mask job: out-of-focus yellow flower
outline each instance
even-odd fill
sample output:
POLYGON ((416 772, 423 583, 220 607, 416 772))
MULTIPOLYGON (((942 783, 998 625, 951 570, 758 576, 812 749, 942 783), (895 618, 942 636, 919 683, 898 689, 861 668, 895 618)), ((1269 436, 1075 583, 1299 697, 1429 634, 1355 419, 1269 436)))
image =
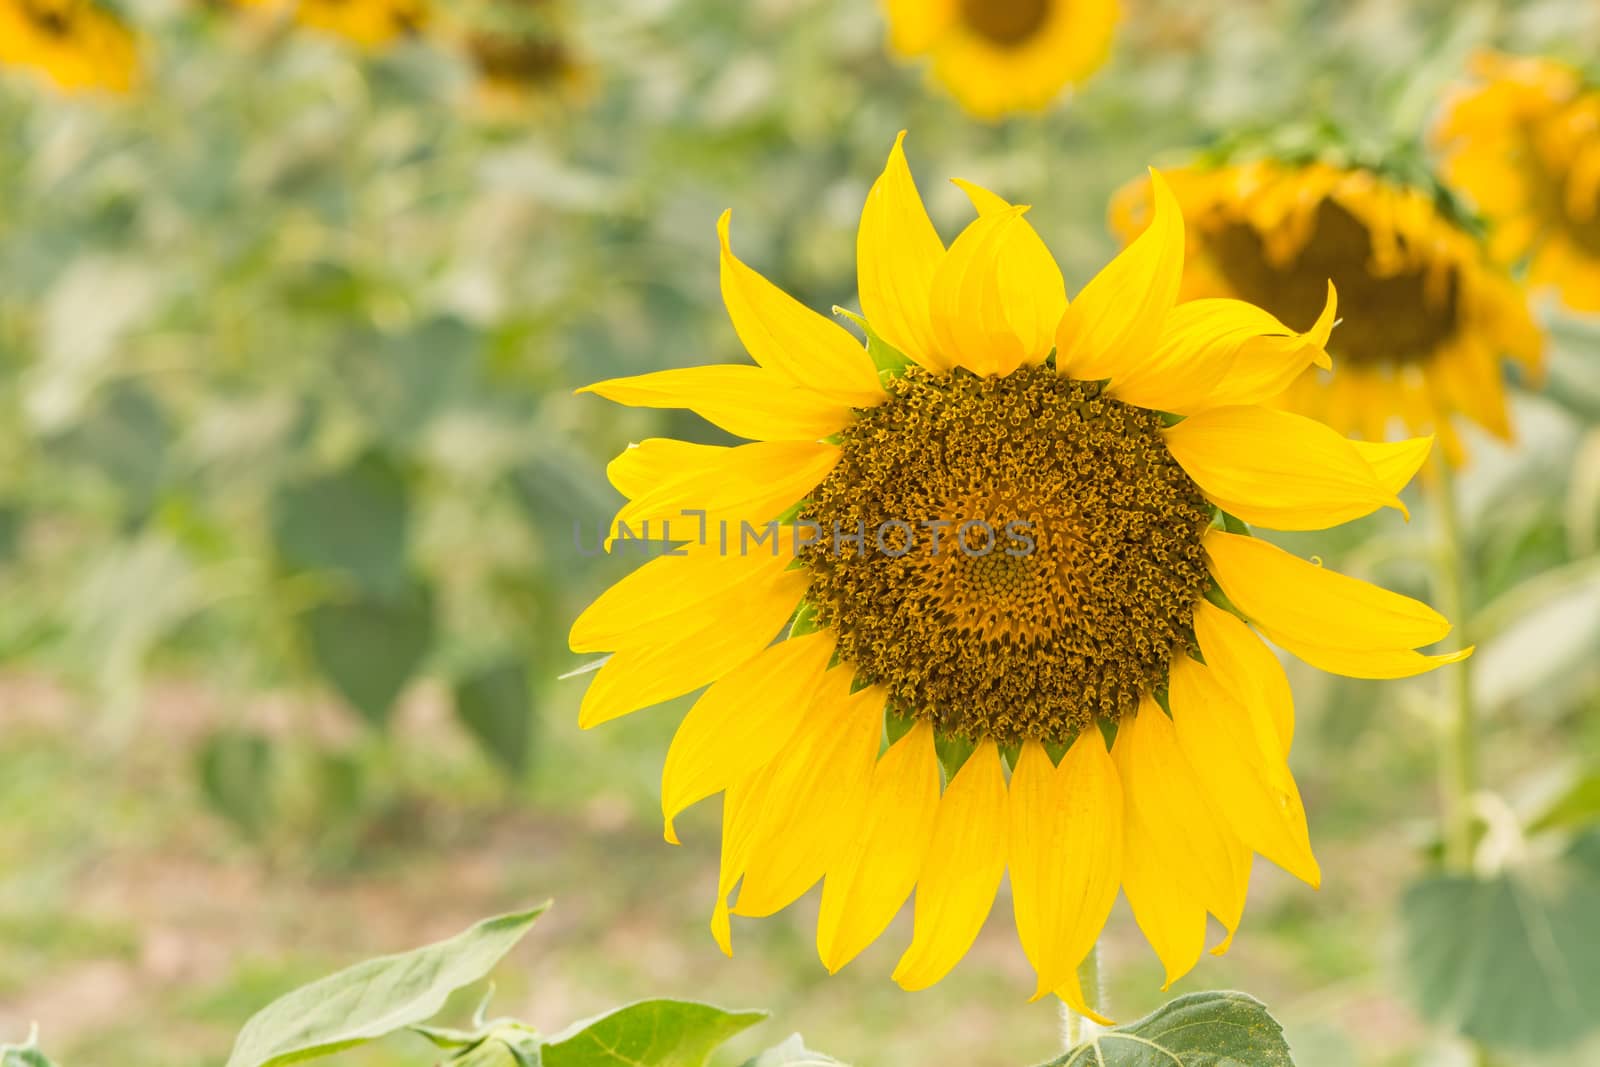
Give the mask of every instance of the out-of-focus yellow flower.
POLYGON ((41 72, 58 87, 69 92, 96 90, 126 92, 131 88, 138 74, 138 58, 134 35, 117 17, 91 0, 0 0, 0 65, 28 67, 41 72))
POLYGON ((1043 109, 1056 100, 1068 85, 1081 83, 1105 62, 1119 15, 1118 0, 884 0, 892 51, 907 57, 930 55, 934 75, 973 116, 993 120, 1014 112, 1043 109))
MULTIPOLYGON (((1183 286, 1187 298, 1231 297, 1261 306, 1295 329, 1310 328, 1320 310, 1323 288, 1331 278, 1347 305, 1361 310, 1334 334, 1327 348, 1335 362, 1331 372, 1312 367, 1288 388, 1277 402, 1371 441, 1386 440, 1398 424, 1411 433, 1437 433, 1446 459, 1458 465, 1465 456, 1451 417, 1462 414, 1501 439, 1512 435, 1501 360, 1508 356, 1531 375, 1541 368, 1544 343, 1520 286, 1488 259, 1481 240, 1434 193, 1363 168, 1263 160, 1234 165, 1200 166, 1168 174, 1190 229, 1183 286)), ((1149 185, 1140 181, 1124 189, 1112 202, 1111 225, 1126 241, 1137 237, 1148 215, 1149 185)))
POLYGON ((301 25, 341 37, 367 49, 379 49, 417 33, 427 24, 430 13, 429 0, 225 0, 234 7, 292 16, 301 25))
POLYGON ((479 104, 490 118, 514 118, 575 102, 591 84, 591 69, 581 61, 573 45, 566 7, 557 0, 491 0, 453 12, 451 34, 458 38, 479 75, 479 104))
POLYGON ((1483 53, 1474 62, 1475 83, 1456 90, 1433 134, 1444 156, 1444 173, 1492 223, 1491 248, 1497 259, 1508 264, 1527 264, 1530 286, 1556 289, 1568 306, 1581 311, 1600 311, 1600 86, 1586 81, 1578 70, 1552 60, 1483 53))
POLYGON ((588 728, 702 688, 667 752, 662 788, 667 839, 687 807, 724 791, 721 876, 711 929, 730 952, 729 894, 738 886, 734 915, 769 916, 823 881, 816 948, 834 972, 881 935, 915 889, 915 934, 893 977, 909 990, 937 983, 972 945, 1007 870, 1020 942, 1037 975, 1036 997, 1054 993, 1091 1015, 1075 975, 1122 891, 1173 981, 1204 953, 1208 911, 1232 934, 1257 852, 1313 886, 1321 877, 1288 759, 1294 724, 1288 678, 1264 637, 1328 672, 1371 678, 1408 677, 1466 657, 1416 651, 1445 637, 1451 624, 1423 604, 1319 567, 1244 533, 1239 520, 1278 529, 1321 529, 1391 506, 1428 453, 1431 441, 1354 443, 1313 419, 1262 406, 1307 366, 1325 363, 1335 295, 1323 280, 1321 311, 1302 333, 1243 300, 1178 301, 1186 227, 1176 202, 1158 178, 1153 223, 1069 302, 1061 270, 1020 207, 964 182, 977 216, 947 248, 929 219, 898 141, 862 209, 857 276, 871 347, 783 292, 732 253, 727 215, 720 222, 722 298, 753 363, 685 368, 601 382, 586 390, 631 406, 690 409, 751 443, 725 448, 656 438, 628 448, 607 469, 627 501, 612 527, 685 544, 680 552, 647 562, 599 597, 571 628, 574 651, 613 653, 592 677, 579 717, 588 728), (947 781, 936 747, 955 753, 947 781))

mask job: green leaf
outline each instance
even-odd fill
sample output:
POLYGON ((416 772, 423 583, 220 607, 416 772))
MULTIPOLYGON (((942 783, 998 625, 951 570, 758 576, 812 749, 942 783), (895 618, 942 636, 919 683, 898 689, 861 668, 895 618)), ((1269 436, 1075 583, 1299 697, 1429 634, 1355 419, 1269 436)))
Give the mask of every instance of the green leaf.
POLYGON ((642 1001, 575 1025, 552 1038, 541 1048, 541 1067, 700 1067, 714 1049, 734 1035, 765 1019, 765 1012, 729 1012, 696 1002, 661 999, 642 1001))
POLYGON ((1593 770, 1574 781, 1537 816, 1531 821, 1528 830, 1533 833, 1564 829, 1581 829, 1600 822, 1600 770, 1593 770))
POLYGON ((234 730, 222 730, 212 734, 202 745, 197 758, 198 776, 203 794, 212 808, 248 836, 257 837, 271 824, 275 811, 272 776, 273 766, 273 749, 271 741, 262 735, 234 730))
POLYGON ((335 689, 374 726, 385 727, 397 697, 421 665, 435 635, 431 591, 417 585, 399 599, 360 597, 352 601, 318 605, 306 614, 305 623, 315 664, 335 689))
POLYGON ((455 937, 410 952, 366 961, 289 993, 262 1009, 244 1025, 226 1067, 268 1067, 299 1062, 353 1047, 427 1020, 440 1010, 451 993, 484 977, 518 943, 549 903, 532 909, 484 920, 455 937))
POLYGON ((272 502, 272 532, 279 555, 290 569, 302 571, 332 571, 349 576, 364 592, 392 594, 404 588, 408 580, 407 560, 411 506, 408 487, 401 471, 388 457, 370 452, 344 469, 281 488, 272 502))
POLYGON ((0 1045, 0 1067, 54 1067, 51 1061, 42 1053, 37 1044, 37 1030, 35 1029, 23 1045, 0 1045))
POLYGON ((1569 1045, 1600 1025, 1600 957, 1592 949, 1600 940, 1600 833, 1590 832, 1555 859, 1509 868, 1488 879, 1456 874, 1430 877, 1411 886, 1402 904, 1406 967, 1412 994, 1423 1017, 1491 1047, 1546 1051, 1569 1045))
POLYGON ((1131 1025, 1100 1031, 1045 1067, 1184 1067, 1294 1067, 1281 1027, 1262 1003, 1241 992, 1204 992, 1181 996, 1131 1025))
POLYGON ((807 1048, 800 1034, 795 1033, 780 1044, 769 1049, 746 1061, 743 1067, 845 1067, 842 1062, 807 1048))
POLYGON ((454 691, 456 716, 487 753, 514 779, 524 779, 530 766, 535 719, 531 701, 529 671, 521 661, 511 661, 494 666, 458 681, 454 691))

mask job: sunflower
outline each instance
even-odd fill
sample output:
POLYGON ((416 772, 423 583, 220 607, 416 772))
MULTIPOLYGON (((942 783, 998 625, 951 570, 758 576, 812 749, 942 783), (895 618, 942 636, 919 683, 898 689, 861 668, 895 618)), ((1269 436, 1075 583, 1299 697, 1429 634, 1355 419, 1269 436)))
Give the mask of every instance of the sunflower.
POLYGON ((299 24, 343 38, 367 49, 379 49, 419 32, 427 23, 430 12, 428 0, 226 0, 232 7, 261 10, 286 15, 290 13, 299 24))
POLYGON ((1497 258, 1509 264, 1527 263, 1530 285, 1556 289, 1568 305, 1580 311, 1600 311, 1600 86, 1586 81, 1579 71, 1552 60, 1484 53, 1473 64, 1478 83, 1459 90, 1449 102, 1434 135, 1443 152, 1446 177, 1474 201, 1494 227, 1491 246, 1497 258))
POLYGON ((1305 417, 1261 406, 1307 365, 1325 364, 1334 295, 1306 334, 1237 299, 1176 303, 1185 245, 1182 213, 1158 177, 1154 223, 1068 304, 1062 274, 1020 207, 964 182, 978 215, 947 249, 928 218, 898 140, 860 218, 857 273, 869 345, 795 301, 735 256, 720 221, 722 298, 754 364, 694 367, 601 382, 586 390, 634 407, 686 408, 752 443, 724 447, 653 438, 628 448, 607 469, 627 501, 610 529, 617 539, 650 523, 679 550, 649 561, 600 596, 571 628, 575 652, 612 652, 591 680, 579 716, 586 728, 709 685, 685 715, 666 756, 662 790, 667 840, 687 806, 724 792, 721 877, 711 930, 730 952, 729 894, 738 886, 733 915, 769 916, 823 880, 816 944, 825 967, 835 972, 881 934, 915 888, 914 936, 893 977, 910 990, 936 983, 972 945, 1008 870, 1017 929, 1041 996, 1053 992, 1090 1015, 1075 975, 1122 888, 1172 982, 1202 954, 1208 913, 1236 929, 1255 852, 1315 886, 1321 878, 1287 757, 1294 721, 1287 676, 1263 636, 1319 668, 1356 677, 1406 677, 1464 657, 1414 651, 1445 636, 1451 625, 1426 605, 1322 568, 1248 535, 1244 521, 1290 530, 1323 528, 1389 506, 1429 452, 1429 439, 1360 445, 1305 417))
MULTIPOLYGON (((1502 440, 1512 436, 1500 359, 1506 355, 1532 376, 1541 367, 1543 342, 1520 287, 1488 261, 1481 240, 1436 193, 1365 167, 1259 159, 1243 163, 1193 167, 1168 174, 1191 234, 1181 293, 1187 298, 1232 297, 1260 306, 1295 329, 1308 329, 1320 313, 1323 288, 1329 279, 1360 314, 1331 337, 1328 350, 1339 365, 1336 373, 1309 367, 1276 403, 1371 441, 1385 440, 1395 422, 1410 432, 1437 434, 1446 459, 1458 465, 1465 456, 1451 416, 1463 415, 1502 440)), ((1112 201, 1111 225, 1127 241, 1137 236, 1149 214, 1150 184, 1136 181, 1112 201)))
POLYGON ((566 24, 567 10, 555 0, 498 0, 462 15, 459 37, 478 74, 480 103, 489 115, 524 115, 532 108, 579 95, 588 83, 589 71, 573 48, 566 24))
POLYGON ((972 115, 992 121, 1013 112, 1043 110, 1069 85, 1083 82, 1106 61, 1119 12, 1117 0, 884 0, 892 51, 907 58, 931 54, 933 74, 972 115))
POLYGON ((128 92, 136 78, 138 66, 134 35, 113 14, 91 0, 0 0, 0 66, 19 66, 37 69, 61 89, 71 92, 93 90, 128 92))

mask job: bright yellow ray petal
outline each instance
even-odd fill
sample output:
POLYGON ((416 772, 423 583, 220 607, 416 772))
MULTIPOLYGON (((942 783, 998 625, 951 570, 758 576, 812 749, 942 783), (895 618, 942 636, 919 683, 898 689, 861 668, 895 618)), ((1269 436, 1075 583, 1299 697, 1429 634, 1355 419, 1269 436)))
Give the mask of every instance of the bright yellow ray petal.
POLYGON ((1062 374, 1084 380, 1114 379, 1140 365, 1156 348, 1165 318, 1175 304, 1184 260, 1184 225, 1181 211, 1164 179, 1153 170, 1154 216, 1149 227, 1090 281, 1066 310, 1056 334, 1057 368, 1062 374))
POLYGON ((1315 327, 1305 334, 1297 334, 1261 308, 1243 301, 1223 298, 1200 299, 1178 304, 1167 315, 1151 357, 1124 371, 1110 387, 1109 394, 1135 405, 1187 415, 1213 407, 1264 403, 1278 397, 1310 366, 1330 366, 1325 349, 1336 306, 1336 296, 1330 282, 1327 304, 1315 327))
POLYGON ((795 733, 835 650, 835 642, 828 630, 780 641, 715 682, 690 709, 675 734, 666 757, 662 781, 662 807, 666 840, 677 843, 673 819, 689 806, 739 782, 772 760, 795 733))
POLYGON ((950 367, 935 352, 929 311, 934 271, 946 251, 928 216, 903 153, 904 130, 897 137, 885 169, 870 190, 861 218, 857 242, 857 273, 863 314, 880 337, 919 364, 937 372, 950 367))
POLYGON ((1294 733, 1294 711, 1292 693, 1285 670, 1275 654, 1243 621, 1224 609, 1204 600, 1195 607, 1193 626, 1202 655, 1216 677, 1243 705, 1263 708, 1267 714, 1264 720, 1273 726, 1272 737, 1262 741, 1268 754, 1287 757, 1291 749, 1294 733))
POLYGON ((937 268, 933 283, 931 310, 934 339, 946 361, 982 375, 1005 375, 1021 366, 1042 363, 1051 352, 1055 327, 1066 306, 1065 286, 1058 267, 1036 232, 1022 217, 1023 206, 981 215, 959 236, 937 268))
POLYGON ((1211 573, 1229 599, 1273 641, 1288 649, 1286 643, 1345 649, 1356 652, 1412 648, 1432 644, 1450 633, 1451 624, 1426 604, 1302 560, 1264 541, 1214 529, 1206 531, 1204 545, 1211 563, 1211 573))
POLYGON ((752 815, 764 809, 773 776, 765 767, 725 791, 717 897, 710 925, 715 940, 725 955, 732 956, 730 908, 728 902, 729 895, 744 872, 758 820, 752 815))
POLYGON ((675 369, 599 382, 581 389, 629 406, 655 408, 681 408, 691 410, 713 424, 737 436, 760 441, 815 441, 830 435, 852 422, 855 416, 850 404, 807 390, 760 366, 713 365, 675 369))
POLYGON ((1380 484, 1393 493, 1398 494, 1409 484, 1432 450, 1434 437, 1430 435, 1392 443, 1386 442, 1351 441, 1351 443, 1372 469, 1380 484))
POLYGON ((835 445, 809 442, 758 442, 729 449, 701 467, 680 471, 678 476, 633 499, 619 511, 612 524, 613 536, 619 536, 623 527, 640 540, 667 536, 669 530, 676 540, 699 539, 702 526, 709 537, 719 540, 723 528, 736 539, 743 521, 759 526, 775 519, 811 493, 836 465, 841 450, 835 445))
POLYGON ((791 617, 805 591, 806 580, 802 571, 784 572, 771 589, 728 604, 723 613, 689 626, 670 640, 621 648, 594 675, 580 705, 579 726, 586 730, 632 712, 683 695, 715 681, 764 649, 791 617))
POLYGON ((1271 756, 1260 747, 1260 729, 1253 720, 1253 713, 1222 686, 1207 667, 1186 656, 1174 660, 1170 680, 1170 704, 1179 745, 1206 792, 1241 840, 1260 854, 1314 887, 1320 884, 1320 869, 1311 851, 1303 806, 1291 774, 1280 756, 1271 756))
POLYGON ((1408 514, 1401 499, 1381 483, 1376 473, 1350 441, 1320 422, 1293 413, 1262 407, 1225 407, 1197 413, 1162 431, 1168 448, 1189 475, 1211 499, 1246 522, 1286 530, 1325 529, 1389 506, 1408 514))
POLYGON ((966 194, 974 209, 980 215, 1001 214, 1014 207, 1010 203, 988 189, 963 179, 951 179, 952 183, 966 194))
POLYGON ((759 552, 724 551, 716 539, 708 538, 706 545, 691 543, 669 554, 651 560, 610 587, 579 615, 569 633, 569 647, 576 652, 605 651, 672 638, 705 617, 721 617, 730 597, 764 596, 796 589, 803 595, 806 583, 785 582, 781 575, 794 563, 792 547, 798 538, 790 531, 769 539, 759 552))
POLYGON ((909 896, 926 857, 940 800, 940 771, 931 724, 920 720, 883 755, 874 769, 860 824, 852 830, 841 825, 840 829, 854 838, 829 868, 824 885, 817 930, 817 944, 820 960, 834 974, 881 934, 909 896))
POLYGON ((1015 919, 1023 948, 1039 977, 1034 998, 1073 988, 1076 968, 1093 946, 1113 905, 1122 873, 1122 794, 1115 767, 1097 728, 1084 730, 1056 768, 1039 742, 1025 742, 1009 788, 1009 861, 1015 919))
POLYGON ((905 990, 919 990, 935 984, 949 972, 975 941, 990 911, 1006 866, 1007 796, 1001 757, 993 740, 980 743, 948 785, 940 801, 932 839, 917 882, 913 941, 898 963, 892 978, 905 990))
POLYGON ((731 450, 726 446, 697 444, 669 438, 651 438, 631 445, 607 465, 606 474, 609 482, 624 496, 631 500, 643 495, 663 483, 679 476, 686 471, 710 465, 731 450))
POLYGON ((956 0, 886 0, 885 6, 890 30, 890 48, 904 57, 925 53, 949 28, 956 18, 956 0))
POLYGON ((1320 670, 1349 677, 1372 679, 1396 679, 1414 676, 1465 660, 1474 652, 1473 647, 1442 654, 1427 655, 1408 649, 1392 649, 1355 651, 1299 642, 1274 634, 1273 639, 1287 651, 1320 670))
POLYGON ((859 824, 883 732, 884 689, 873 687, 849 694, 850 669, 842 666, 828 672, 792 744, 770 764, 773 781, 768 802, 759 814, 734 914, 761 918, 786 907, 822 878, 859 824))
POLYGON ((734 256, 729 243, 729 212, 724 212, 717 225, 721 247, 721 292, 735 331, 756 363, 775 374, 819 395, 852 407, 871 407, 886 399, 876 370, 863 345, 836 323, 808 308, 734 256))

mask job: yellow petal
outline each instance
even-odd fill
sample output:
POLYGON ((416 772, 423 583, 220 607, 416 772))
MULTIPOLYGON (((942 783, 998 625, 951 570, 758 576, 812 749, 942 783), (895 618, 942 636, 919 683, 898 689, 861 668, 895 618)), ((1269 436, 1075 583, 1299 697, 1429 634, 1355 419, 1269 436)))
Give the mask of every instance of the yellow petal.
POLYGON ((880 337, 922 366, 938 372, 950 368, 935 352, 929 309, 935 268, 944 255, 944 246, 926 212, 903 153, 904 130, 897 137, 885 169, 870 190, 861 218, 857 242, 857 271, 863 315, 880 337))
POLYGON ((886 0, 886 10, 890 31, 890 48, 901 56, 914 56, 928 51, 951 26, 956 17, 956 0, 886 0))
POLYGON ((1270 639, 1293 653, 1296 646, 1326 647, 1365 652, 1412 648, 1434 643, 1450 633, 1451 624, 1426 604, 1306 562, 1262 540, 1211 529, 1206 532, 1204 541, 1213 576, 1231 602, 1270 639))
POLYGON ((575 652, 603 651, 672 639, 704 618, 722 616, 733 598, 785 596, 792 610, 808 583, 783 577, 794 559, 791 547, 797 539, 793 534, 781 534, 757 551, 724 551, 717 540, 708 538, 706 545, 692 543, 651 560, 613 585, 580 614, 569 632, 569 647, 575 652))
POLYGON ((1193 623, 1195 634, 1206 663, 1220 682, 1245 706, 1263 708, 1267 713, 1263 720, 1273 727, 1270 737, 1262 737, 1263 747, 1268 754, 1286 758, 1291 749, 1294 732, 1294 713, 1292 693, 1284 668, 1270 648, 1239 618, 1208 601, 1201 601, 1195 608, 1193 623))
POLYGON ((854 407, 871 407, 886 398, 876 371, 864 347, 836 323, 806 307, 734 256, 730 246, 728 233, 730 213, 724 212, 717 225, 721 246, 721 292, 736 333, 756 363, 776 375, 826 398, 854 407))
POLYGON ((663 769, 662 806, 667 841, 677 843, 673 819, 687 807, 746 778, 773 759, 794 734, 815 694, 836 644, 828 630, 778 642, 714 683, 692 706, 673 737, 663 769))
POLYGON ((641 540, 671 536, 677 540, 699 539, 701 529, 720 543, 722 531, 727 531, 731 546, 740 536, 742 521, 762 527, 808 496, 827 476, 839 459, 838 446, 809 442, 759 442, 728 449, 702 466, 680 470, 678 475, 630 501, 618 513, 612 524, 613 537, 621 537, 624 526, 629 536, 641 540))
POLYGON ((963 179, 950 180, 967 195, 974 209, 980 215, 999 214, 1011 209, 1013 205, 988 189, 963 179))
POLYGON ((931 308, 934 340, 946 361, 982 375, 1006 375, 1023 365, 1042 364, 1053 348, 1055 328, 1066 308, 1065 286, 1058 267, 1040 238, 1022 216, 1024 206, 982 214, 956 239, 934 273, 931 308))
POLYGON ((732 956, 730 911, 727 898, 744 872, 757 823, 752 814, 763 810, 773 776, 766 767, 726 790, 724 797, 718 891, 710 926, 715 940, 725 955, 732 956))
POLYGON ((688 627, 671 640, 620 649, 595 673, 582 699, 578 725, 585 730, 638 710, 691 692, 714 681, 762 651, 792 617, 806 586, 802 571, 786 572, 770 590, 743 600, 730 601, 721 614, 688 627))
POLYGON ((884 690, 875 686, 851 694, 851 669, 843 666, 829 670, 793 741, 769 766, 773 779, 767 802, 758 813, 744 877, 734 911, 740 916, 763 917, 786 907, 821 879, 858 828, 883 733, 884 690))
POLYGON ((631 407, 688 409, 736 436, 762 441, 815 441, 832 434, 852 422, 855 416, 850 404, 807 390, 760 366, 714 365, 666 370, 638 376, 603 381, 581 389, 631 407))
POLYGON ((1349 677, 1372 679, 1396 679, 1414 676, 1465 660, 1474 652, 1473 647, 1436 655, 1427 655, 1408 649, 1366 650, 1354 651, 1298 642, 1276 635, 1272 638, 1287 651, 1320 670, 1349 677))
POLYGON ((1246 522, 1281 530, 1323 529, 1355 519, 1388 505, 1408 514, 1399 497, 1385 486, 1352 442, 1320 422, 1289 412, 1258 406, 1214 408, 1188 417, 1162 432, 1169 450, 1199 487, 1217 504, 1246 522))
POLYGON ((853 843, 843 850, 827 872, 818 920, 817 941, 819 956, 831 974, 839 970, 882 933, 909 896, 926 857, 940 800, 940 765, 935 751, 933 726, 921 720, 884 753, 874 769, 860 824, 853 831, 853 843))
POLYGON ((1165 317, 1175 304, 1184 260, 1184 225, 1181 212, 1164 179, 1153 170, 1154 217, 1150 226, 1090 281, 1066 310, 1056 335, 1057 366, 1061 373, 1082 380, 1114 379, 1139 365, 1156 349, 1165 317))
POLYGON ((1168 985, 1191 969, 1203 947, 1206 910, 1216 915, 1231 937, 1242 916, 1247 889, 1250 854, 1217 813, 1181 749, 1173 723, 1154 701, 1146 696, 1134 718, 1121 721, 1113 753, 1124 789, 1126 834, 1124 889, 1137 921, 1165 966, 1168 985))
POLYGON ((1304 810, 1295 784, 1281 756, 1269 756, 1259 744, 1260 730, 1250 709, 1239 703, 1205 666, 1187 657, 1178 657, 1171 666, 1170 703, 1179 745, 1209 798, 1222 813, 1234 833, 1249 847, 1314 887, 1320 884, 1320 869, 1311 851, 1304 810))
MULTIPOLYGON (((1082 732, 1057 767, 1052 767, 1047 753, 1038 742, 1025 742, 1010 783, 1008 848, 1015 920, 1023 947, 1039 978, 1034 1000, 1048 993, 1073 989, 1076 969, 1094 945, 1113 904, 1122 873, 1122 796, 1117 774, 1098 729, 1090 728, 1082 732)), ((1088 1014, 1079 992, 1074 1007, 1088 1014)))
POLYGON ((1006 866, 1007 800, 1002 760, 994 742, 987 740, 979 744, 949 784, 941 798, 931 841, 916 886, 914 940, 899 961, 892 978, 903 988, 912 991, 927 988, 942 979, 971 947, 989 914, 1006 866))
POLYGON ((1195 300, 1175 305, 1165 318, 1159 339, 1149 358, 1126 370, 1110 386, 1109 394, 1134 405, 1187 415, 1213 407, 1265 403, 1279 396, 1311 365, 1326 367, 1331 363, 1325 349, 1336 306, 1336 296, 1330 282, 1327 305, 1314 328, 1304 334, 1294 332, 1260 307, 1239 300, 1220 298, 1195 300))
POLYGON ((697 444, 668 438, 652 438, 631 445, 608 464, 606 471, 608 480, 624 496, 631 499, 641 496, 655 487, 680 475, 683 471, 713 464, 731 450, 726 446, 697 444))
POLYGON ((1352 444, 1372 469, 1380 484, 1396 495, 1407 486, 1430 454, 1434 440, 1432 434, 1394 443, 1382 442, 1352 441, 1352 444))

